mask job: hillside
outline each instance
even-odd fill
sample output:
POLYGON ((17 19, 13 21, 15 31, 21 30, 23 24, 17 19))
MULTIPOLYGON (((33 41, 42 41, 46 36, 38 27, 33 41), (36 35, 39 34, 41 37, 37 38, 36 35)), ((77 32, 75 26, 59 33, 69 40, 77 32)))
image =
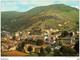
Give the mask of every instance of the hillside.
POLYGON ((8 12, 1 12, 1 21, 2 25, 1 23, 2 28, 1 26, 2 30, 3 30, 11 32, 14 32, 22 30, 30 29, 35 30, 32 32, 36 31, 37 28, 40 32, 41 29, 48 29, 52 28, 52 29, 67 30, 72 30, 73 31, 74 30, 75 31, 79 29, 79 10, 76 8, 72 7, 62 4, 56 4, 54 5, 44 6, 36 7, 26 12, 14 12, 16 11, 8 12))

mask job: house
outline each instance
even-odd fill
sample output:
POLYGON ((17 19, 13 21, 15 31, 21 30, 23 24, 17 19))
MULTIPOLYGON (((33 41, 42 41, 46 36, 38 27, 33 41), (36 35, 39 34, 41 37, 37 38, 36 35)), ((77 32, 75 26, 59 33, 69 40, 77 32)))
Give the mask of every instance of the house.
POLYGON ((27 38, 29 38, 30 40, 30 38, 34 40, 41 39, 43 39, 43 36, 41 35, 28 35, 27 38))
POLYGON ((15 34, 16 37, 19 37, 19 33, 17 31, 15 34))
POLYGON ((73 37, 75 34, 76 33, 72 31, 68 31, 69 35, 71 32, 73 37))
POLYGON ((17 46, 14 46, 10 48, 9 51, 13 51, 16 50, 17 46))
POLYGON ((3 52, 8 51, 8 47, 7 47, 3 45, 1 47, 1 51, 3 52))
POLYGON ((58 45, 56 46, 50 46, 52 51, 55 49, 60 49, 62 47, 58 45))
POLYGON ((58 45, 54 48, 56 49, 60 49, 62 47, 58 45))
POLYGON ((25 33, 21 35, 23 36, 20 37, 20 39, 26 39, 27 37, 27 35, 25 33))
POLYGON ((45 47, 47 45, 42 45, 42 47, 45 47))
POLYGON ((46 37, 45 42, 52 44, 54 44, 56 41, 51 37, 46 37))
POLYGON ((16 46, 15 46, 17 43, 17 41, 11 40, 2 40, 1 44, 1 48, 2 52, 7 51, 9 51, 16 50, 16 46))
POLYGON ((72 38, 64 38, 63 37, 62 42, 68 44, 73 44, 74 45, 76 41, 75 42, 75 38, 71 37, 72 38))
POLYGON ((50 37, 54 40, 56 40, 56 37, 54 36, 50 37))
POLYGON ((59 23, 58 26, 62 27, 61 23, 60 25, 59 23))
POLYGON ((65 44, 62 46, 68 47, 72 47, 72 45, 70 44, 65 44))
POLYGON ((60 31, 57 29, 52 29, 51 27, 50 31, 55 33, 56 32, 60 31))
POLYGON ((79 31, 76 31, 77 34, 79 34, 79 31))
POLYGON ((44 38, 44 40, 48 39, 48 35, 45 35, 44 38))
POLYGON ((20 37, 18 37, 15 39, 19 41, 20 39, 20 37))

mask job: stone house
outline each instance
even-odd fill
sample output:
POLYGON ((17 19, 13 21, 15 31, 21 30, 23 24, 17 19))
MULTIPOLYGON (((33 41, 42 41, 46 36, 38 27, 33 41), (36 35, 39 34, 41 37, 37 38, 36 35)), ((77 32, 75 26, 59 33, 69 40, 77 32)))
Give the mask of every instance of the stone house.
POLYGON ((75 44, 76 40, 75 42, 75 38, 71 38, 73 37, 69 38, 63 38, 62 41, 63 43, 70 44, 75 44))
POLYGON ((17 46, 14 46, 10 48, 9 51, 13 51, 16 50, 17 46))

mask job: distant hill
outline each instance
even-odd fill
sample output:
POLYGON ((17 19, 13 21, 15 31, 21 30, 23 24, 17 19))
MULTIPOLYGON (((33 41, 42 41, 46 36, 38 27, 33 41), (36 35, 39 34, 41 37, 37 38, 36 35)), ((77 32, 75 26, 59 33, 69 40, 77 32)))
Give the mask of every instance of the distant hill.
POLYGON ((6 31, 13 32, 20 31, 28 29, 33 29, 31 30, 36 29, 34 30, 39 29, 48 29, 52 28, 53 29, 66 30, 70 30, 75 31, 79 29, 79 9, 72 7, 62 4, 57 4, 53 5, 45 6, 36 7, 26 12, 17 12, 13 11, 9 12, 1 12, 1 27, 2 25, 1 29, 6 31))

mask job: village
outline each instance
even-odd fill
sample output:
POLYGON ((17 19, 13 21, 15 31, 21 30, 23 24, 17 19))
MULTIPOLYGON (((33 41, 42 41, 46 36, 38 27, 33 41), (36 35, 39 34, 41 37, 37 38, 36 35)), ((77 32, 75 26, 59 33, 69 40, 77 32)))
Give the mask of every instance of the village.
MULTIPOLYGON (((32 48, 32 53, 40 53, 40 50, 42 46, 45 50, 46 47, 50 47, 52 52, 54 50, 57 49, 59 49, 63 46, 67 47, 74 48, 74 44, 75 45, 77 40, 79 40, 79 36, 78 38, 79 32, 77 31, 75 32, 71 31, 67 31, 61 32, 57 29, 54 30, 52 29, 49 30, 45 30, 45 33, 43 33, 40 35, 30 35, 30 31, 26 32, 20 32, 22 31, 14 32, 16 33, 12 36, 8 33, 7 32, 6 37, 2 37, 1 40, 1 51, 4 55, 4 52, 8 52, 11 51, 9 52, 14 51, 20 51, 27 54, 31 54, 30 53, 28 49, 29 46, 33 47, 32 48)), ((50 53, 52 54, 54 53, 50 53)))

